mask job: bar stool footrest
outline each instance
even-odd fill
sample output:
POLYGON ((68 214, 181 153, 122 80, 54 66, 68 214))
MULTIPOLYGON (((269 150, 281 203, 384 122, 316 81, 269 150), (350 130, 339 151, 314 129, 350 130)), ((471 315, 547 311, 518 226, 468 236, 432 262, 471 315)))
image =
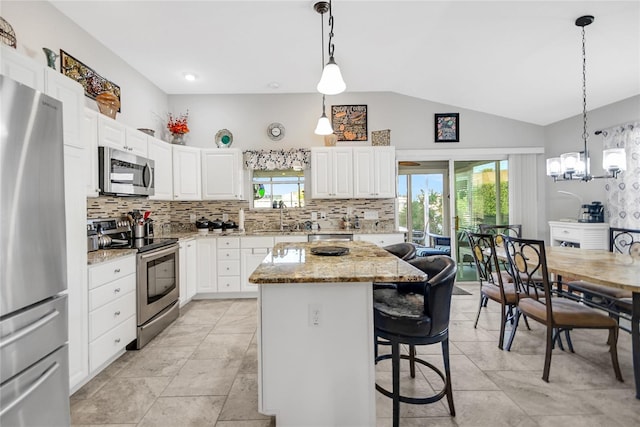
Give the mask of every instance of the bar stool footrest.
MULTIPOLYGON (((443 381, 444 387, 440 392, 432 396, 419 398, 417 397, 411 397, 400 395, 399 398, 400 402, 411 404, 426 404, 436 402, 446 396, 447 389, 446 388, 446 376, 435 366, 426 361, 416 357, 412 359, 417 363, 418 363, 429 368, 437 374, 438 374, 443 381)), ((376 390, 387 397, 393 398, 393 393, 385 389, 376 383, 376 390)), ((392 356, 391 354, 379 355, 375 360, 376 364, 382 360, 390 359, 392 356)), ((404 354, 399 356, 401 359, 410 360, 411 358, 407 355, 404 354)))

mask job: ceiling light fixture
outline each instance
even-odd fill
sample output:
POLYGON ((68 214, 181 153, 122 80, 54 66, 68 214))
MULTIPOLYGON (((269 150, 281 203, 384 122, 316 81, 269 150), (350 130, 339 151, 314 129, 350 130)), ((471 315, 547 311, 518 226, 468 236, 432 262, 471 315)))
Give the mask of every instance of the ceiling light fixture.
POLYGON ((186 80, 192 82, 190 81, 195 81, 197 78, 196 74, 185 72, 183 75, 185 79, 186 80))
POLYGON ((564 153, 559 157, 550 158, 546 160, 547 172, 547 176, 552 177, 556 181, 574 180, 587 182, 593 179, 602 178, 616 178, 619 172, 626 170, 626 156, 623 148, 616 148, 603 150, 603 167, 609 174, 601 176, 593 176, 590 172, 590 160, 587 145, 588 138, 587 125, 586 92, 586 62, 585 27, 594 22, 594 17, 590 15, 580 16, 575 22, 575 25, 582 28, 582 71, 583 83, 582 87, 583 91, 583 131, 582 136, 584 148, 582 152, 574 152, 564 153))
MULTIPOLYGON (((344 92, 346 89, 346 85, 341 74, 340 69, 334 59, 334 45, 332 41, 334 35, 333 31, 334 23, 334 18, 332 12, 332 5, 331 0, 328 2, 319 2, 314 5, 315 10, 322 14, 329 12, 329 37, 328 50, 329 60, 325 66, 323 56, 323 70, 321 78, 317 86, 317 90, 324 95, 335 95, 344 92)), ((324 34, 324 27, 323 29, 323 36, 324 34)))
MULTIPOLYGON (((329 135, 333 133, 333 130, 330 122, 326 115, 325 99, 325 95, 323 93, 322 102, 322 114, 318 121, 316 128, 314 133, 318 135, 329 135)), ((318 2, 314 4, 314 8, 321 16, 321 34, 322 32, 321 40, 322 66, 324 66, 324 13, 330 10, 330 3, 324 2, 318 2)))

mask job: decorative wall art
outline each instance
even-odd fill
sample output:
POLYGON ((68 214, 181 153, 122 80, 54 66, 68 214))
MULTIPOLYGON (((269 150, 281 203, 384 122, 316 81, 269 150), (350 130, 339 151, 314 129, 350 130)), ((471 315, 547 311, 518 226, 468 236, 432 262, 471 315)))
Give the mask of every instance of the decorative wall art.
POLYGON ((367 116, 367 105, 333 105, 331 109, 332 126, 338 141, 368 141, 367 116))
POLYGON ((434 119, 434 130, 435 142, 459 142, 459 113, 436 113, 434 119))
POLYGON ((0 17, 0 41, 6 45, 15 48, 17 47, 17 41, 15 32, 13 28, 4 18, 0 17))
MULTIPOLYGON (((68 77, 78 82, 83 86, 86 96, 92 99, 96 99, 99 94, 106 92, 111 92, 117 97, 119 102, 121 101, 121 91, 119 86, 101 76, 92 69, 84 64, 61 49, 60 51, 61 65, 61 72, 68 77)), ((120 106, 117 111, 120 112, 120 106)))
POLYGON ((390 131, 388 128, 387 130, 373 131, 372 132, 372 146, 389 146, 390 144, 390 131))

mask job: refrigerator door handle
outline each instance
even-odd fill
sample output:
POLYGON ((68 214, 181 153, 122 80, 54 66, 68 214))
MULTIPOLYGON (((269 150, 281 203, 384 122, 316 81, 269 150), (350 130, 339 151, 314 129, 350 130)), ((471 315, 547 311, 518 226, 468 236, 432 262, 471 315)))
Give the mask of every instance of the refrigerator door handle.
POLYGON ((17 331, 9 336, 6 340, 2 337, 3 338, 0 342, 0 349, 11 344, 50 322, 61 313, 56 309, 51 312, 37 321, 17 331))
POLYGON ((50 377, 60 368, 60 364, 58 362, 54 362, 40 377, 19 396, 13 401, 8 404, 0 410, 0 418, 6 414, 28 397, 32 393, 43 383, 50 377))

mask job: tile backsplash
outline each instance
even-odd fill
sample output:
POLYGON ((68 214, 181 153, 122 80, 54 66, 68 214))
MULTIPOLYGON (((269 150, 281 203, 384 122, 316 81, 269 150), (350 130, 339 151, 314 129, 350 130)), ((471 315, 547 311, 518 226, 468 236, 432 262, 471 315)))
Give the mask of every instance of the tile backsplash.
MULTIPOLYGON (((171 224, 172 229, 195 229, 195 225, 190 222, 190 215, 195 214, 196 218, 221 219, 223 214, 228 214, 230 220, 237 222, 240 208, 245 210, 245 227, 248 231, 259 230, 278 230, 280 222, 280 209, 249 209, 249 201, 154 201, 144 197, 118 197, 102 196, 87 199, 87 218, 118 218, 135 209, 142 211, 150 210, 156 226, 156 230, 161 230, 163 224, 171 224)), ((347 213, 347 209, 361 218, 361 228, 370 230, 393 231, 395 224, 395 206, 394 199, 383 199, 319 200, 307 200, 305 208, 290 208, 284 210, 284 223, 292 225, 310 220, 312 211, 326 213, 326 220, 317 220, 321 227, 328 229, 336 229, 341 227, 342 219, 347 213), (377 211, 379 220, 362 220, 365 211, 377 211)))

